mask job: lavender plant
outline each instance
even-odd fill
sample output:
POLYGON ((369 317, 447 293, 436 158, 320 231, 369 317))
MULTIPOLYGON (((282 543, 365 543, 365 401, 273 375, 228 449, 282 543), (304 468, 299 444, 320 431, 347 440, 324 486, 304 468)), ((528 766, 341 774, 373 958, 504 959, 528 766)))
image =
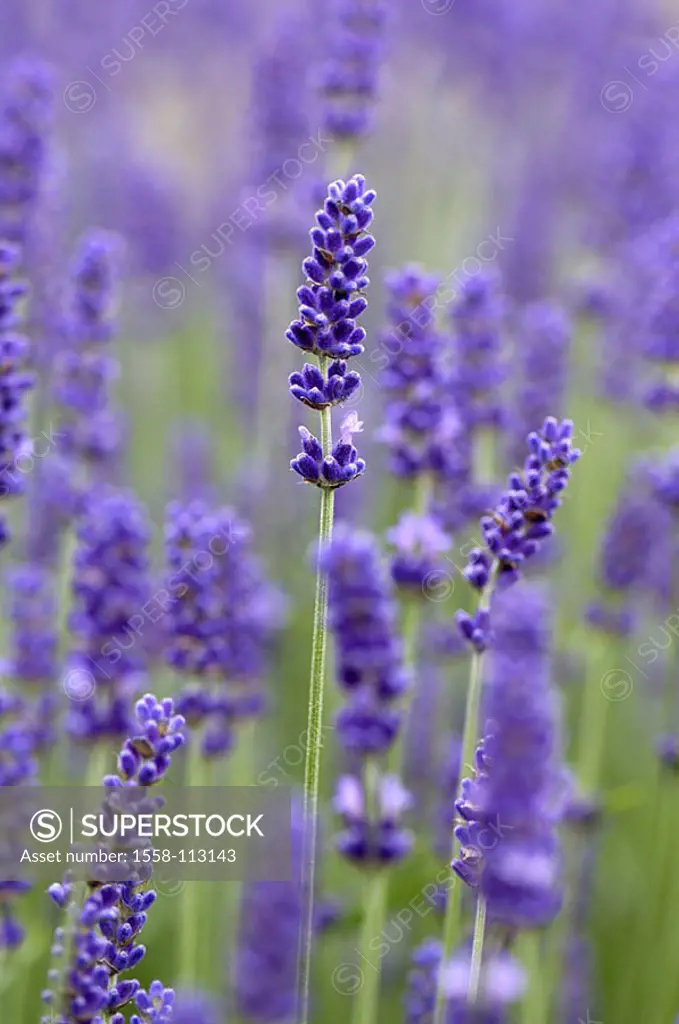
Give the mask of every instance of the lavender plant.
MULTIPOLYGON (((472 764, 478 737, 479 714, 481 705, 483 655, 491 641, 491 602, 494 592, 518 582, 525 562, 535 554, 542 540, 552 534, 552 516, 561 504, 561 494, 569 482, 571 465, 579 458, 581 452, 572 445, 573 423, 547 418, 540 433, 531 433, 528 438, 529 453, 521 473, 513 473, 509 476, 507 490, 503 493, 493 514, 482 517, 481 526, 485 548, 472 550, 464 576, 481 597, 474 616, 458 611, 459 628, 473 651, 465 718, 461 760, 462 765, 472 764)), ((459 937, 461 901, 460 887, 453 886, 448 895, 444 932, 443 958, 447 962, 459 937)), ((470 988, 473 992, 478 989, 486 914, 485 898, 477 899, 477 917, 470 988)), ((442 992, 437 1002, 436 1021, 441 1024, 443 1011, 442 992)), ((457 859, 459 836, 454 836, 453 859, 457 859)))
MULTIPOLYGON (((334 807, 343 819, 344 829, 336 841, 341 855, 364 871, 365 883, 361 952, 369 961, 374 937, 381 933, 386 911, 388 873, 384 870, 402 860, 412 849, 412 835, 401 827, 401 817, 412 801, 396 776, 383 772, 385 759, 396 740, 401 722, 398 704, 410 682, 403 666, 402 649, 396 630, 396 607, 390 592, 388 578, 373 536, 340 525, 330 543, 321 551, 321 570, 327 574, 329 591, 329 623, 335 639, 337 679, 347 701, 338 714, 335 725, 338 737, 348 759, 351 772, 338 779, 334 807)), ((380 966, 372 964, 373 970, 356 996, 354 1019, 359 1024, 373 1022, 379 999, 380 966)))
MULTIPOLYGON (((339 180, 331 184, 323 208, 316 215, 317 226, 310 232, 314 254, 302 263, 308 282, 298 290, 299 318, 291 323, 285 337, 299 349, 315 356, 319 376, 311 393, 312 404, 321 412, 321 441, 303 427, 299 427, 303 450, 290 464, 303 481, 321 489, 319 552, 325 548, 332 537, 335 490, 363 473, 365 466, 352 442, 352 436, 360 427, 356 414, 349 414, 342 426, 339 441, 333 444, 331 410, 347 392, 348 360, 362 353, 366 332, 356 322, 368 306, 364 293, 369 283, 366 256, 376 242, 368 230, 373 218, 374 191, 367 189, 364 177, 359 174, 346 182, 339 180)), ((319 564, 317 571, 312 647, 304 789, 305 851, 303 857, 306 872, 305 887, 308 902, 301 970, 302 997, 302 1019, 307 1020, 310 973, 310 948, 313 923, 313 901, 326 649, 327 582, 319 564)), ((305 364, 301 379, 296 374, 290 378, 290 391, 299 400, 307 397, 305 378, 314 373, 313 364, 305 364)))

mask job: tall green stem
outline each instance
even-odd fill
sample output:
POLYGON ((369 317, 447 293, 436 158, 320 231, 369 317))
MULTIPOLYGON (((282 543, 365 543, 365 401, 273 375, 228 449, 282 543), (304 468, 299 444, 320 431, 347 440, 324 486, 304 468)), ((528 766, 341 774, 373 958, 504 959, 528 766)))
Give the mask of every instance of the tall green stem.
MULTIPOLYGON (((199 988, 200 965, 203 961, 201 950, 201 935, 203 934, 202 907, 202 882, 185 883, 180 895, 180 923, 178 949, 178 976, 182 987, 195 989, 199 988)), ((196 734, 187 749, 187 763, 186 786, 200 786, 205 784, 206 766, 202 754, 199 738, 196 734)))
POLYGON ((480 988, 482 970, 487 910, 486 900, 480 894, 477 898, 469 982, 468 997, 469 1004, 472 1006, 477 1002, 480 988))
MULTIPOLYGON (((374 939, 382 933, 387 908, 389 872, 379 869, 368 873, 365 880, 364 912, 360 943, 362 959, 371 968, 364 972, 361 986, 357 993, 353 1008, 352 1024, 375 1024, 378 1012, 381 971, 381 959, 375 965, 369 957, 374 947, 374 939)), ((375 820, 379 812, 378 803, 379 769, 375 763, 369 762, 366 766, 365 778, 366 800, 366 813, 369 820, 375 820)))
MULTIPOLYGON (((334 512, 334 489, 323 487, 321 491, 319 537, 311 660, 307 729, 307 745, 304 778, 303 888, 305 907, 300 946, 299 989, 301 1024, 308 1024, 311 971, 311 951, 314 921, 314 893, 316 870, 317 827, 323 716, 325 672, 326 668, 328 587, 327 579, 320 567, 320 552, 331 541, 334 512)), ((330 455, 332 448, 332 430, 330 408, 321 410, 321 440, 324 456, 330 455)), ((327 358, 319 357, 319 369, 325 374, 327 358)))
MULTIPOLYGON (((470 677, 467 695, 460 770, 460 779, 464 777, 465 769, 472 770, 476 746, 478 742, 479 718, 482 689, 483 653, 473 652, 471 662, 470 677)), ((442 963, 446 963, 450 958, 461 933, 462 889, 462 882, 455 876, 447 893, 447 902, 443 933, 442 963)), ((443 1024, 445 1015, 445 996, 440 985, 437 994, 434 1024, 443 1024)), ((479 606, 486 609, 489 605, 491 596, 491 581, 488 586, 479 606)), ((458 856, 459 844, 453 834, 452 851, 452 860, 458 856)))

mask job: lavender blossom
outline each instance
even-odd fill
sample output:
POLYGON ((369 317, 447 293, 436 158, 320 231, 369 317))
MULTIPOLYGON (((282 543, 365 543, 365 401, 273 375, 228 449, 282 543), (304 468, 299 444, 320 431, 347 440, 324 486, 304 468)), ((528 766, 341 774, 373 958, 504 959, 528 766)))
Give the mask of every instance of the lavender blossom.
POLYGON ((462 851, 452 867, 468 885, 478 887, 487 902, 489 917, 514 929, 546 926, 558 914, 562 899, 560 848, 556 828, 564 794, 564 780, 559 761, 558 702, 550 680, 550 660, 545 647, 546 623, 550 613, 542 592, 524 585, 507 594, 499 595, 493 608, 494 628, 490 670, 484 707, 487 718, 486 737, 477 751, 474 778, 463 780, 457 811, 464 822, 454 830, 462 851))
POLYGON ((321 442, 304 427, 299 427, 299 433, 302 443, 302 450, 290 464, 292 469, 306 482, 321 488, 333 490, 349 483, 365 471, 365 461, 359 457, 351 437, 355 431, 352 420, 344 420, 339 440, 334 446, 331 453, 324 457, 321 442))
POLYGON ((105 736, 123 737, 129 728, 129 699, 138 689, 146 669, 146 654, 143 642, 134 625, 150 596, 148 545, 151 535, 144 510, 133 495, 110 488, 92 494, 84 515, 78 524, 72 588, 75 603, 69 619, 72 643, 63 687, 72 699, 67 721, 69 732, 77 739, 91 743, 105 736))
POLYGON ((60 428, 63 434, 62 447, 69 454, 95 465, 109 460, 119 451, 122 441, 121 419, 111 404, 111 388, 120 368, 110 352, 110 344, 114 331, 115 294, 118 277, 118 238, 109 233, 93 230, 81 239, 72 266, 72 286, 66 325, 68 345, 60 354, 55 368, 56 380, 55 397, 62 409, 60 428))
POLYGON ((172 1007, 172 1024, 220 1024, 221 1019, 218 1005, 215 1000, 205 993, 180 990, 176 992, 172 1007))
POLYGON ((535 423, 541 422, 553 412, 561 413, 567 390, 571 334, 571 327, 562 309, 550 302, 539 302, 526 307, 519 321, 517 331, 516 350, 519 366, 519 381, 511 417, 511 430, 513 441, 510 454, 513 462, 521 462, 525 448, 525 438, 535 423))
POLYGON ((321 554, 321 568, 329 578, 329 624, 336 640, 336 674, 339 685, 347 699, 347 705, 339 713, 336 724, 340 741, 344 748, 362 757, 386 752, 394 741, 400 724, 400 716, 393 706, 408 688, 408 679, 403 667, 401 645, 396 632, 397 609, 376 540, 371 534, 339 525, 331 542, 321 554))
POLYGON ((402 828, 401 819, 404 813, 412 805, 412 799, 395 775, 381 775, 376 787, 376 807, 369 813, 366 800, 365 785, 359 777, 346 775, 338 780, 333 804, 335 812, 342 817, 345 827, 336 840, 337 848, 344 858, 360 867, 391 867, 406 857, 412 850, 414 843, 412 833, 402 828))
POLYGON ((379 69, 387 10, 386 5, 380 0, 333 0, 326 30, 326 60, 321 73, 321 90, 324 100, 324 127, 332 137, 344 142, 355 142, 367 134, 371 126, 371 109, 377 97, 379 69))
POLYGON ((9 679, 20 686, 27 700, 25 723, 33 732, 34 750, 41 750, 51 744, 54 738, 54 717, 56 710, 56 696, 54 688, 59 672, 56 594, 51 572, 37 563, 28 563, 13 569, 8 580, 11 598, 10 615, 12 623, 11 654, 5 670, 9 679))
MULTIPOLYGON (((551 518, 561 503, 561 493, 569 483, 571 465, 580 458, 580 452, 572 446, 573 423, 567 419, 561 423, 550 417, 545 420, 541 434, 531 433, 528 438, 529 453, 522 472, 509 474, 507 489, 502 495, 493 513, 482 517, 481 526, 486 549, 474 549, 471 553, 464 574, 471 586, 484 593, 493 579, 496 585, 507 586, 519 580, 524 562, 535 554, 543 540, 552 535, 551 518)), ((458 623, 462 633, 480 651, 486 646, 489 623, 486 609, 480 608, 473 620, 466 612, 458 612, 458 623)))
POLYGON ((505 421, 505 412, 498 398, 498 392, 507 375, 507 368, 502 361, 502 332, 505 313, 505 303, 501 290, 501 281, 497 271, 487 270, 466 280, 451 313, 454 334, 455 360, 450 385, 457 407, 469 430, 474 431, 481 427, 498 427, 505 421))
MULTIPOLYGON (((18 262, 18 251, 0 241, 0 351, 2 360, 0 374, 0 500, 23 494, 22 476, 16 470, 16 461, 29 451, 29 445, 23 424, 26 416, 24 405, 26 391, 34 386, 34 378, 25 368, 29 344, 24 337, 15 331, 21 322, 16 306, 26 294, 26 285, 12 276, 18 262)), ((8 542, 9 537, 6 522, 0 518, 0 547, 8 542)))
POLYGON ((174 504, 169 507, 166 534, 166 554, 170 573, 166 585, 166 659, 175 670, 188 679, 177 704, 193 726, 205 725, 202 741, 205 756, 218 756, 228 751, 233 743, 233 728, 237 721, 261 713, 263 706, 262 682, 268 666, 268 653, 284 612, 281 593, 269 583, 253 549, 250 527, 229 508, 212 510, 200 501, 188 505, 174 504))
POLYGON ((302 878, 303 823, 299 805, 294 802, 291 823, 291 880, 283 882, 248 882, 243 891, 240 925, 233 974, 236 1010, 239 1017, 251 1024, 286 1024, 296 1018, 298 999, 297 984, 299 939, 305 911, 302 878))
POLYGON ((339 742, 356 764, 356 771, 339 779, 334 808, 343 817, 345 829, 337 841, 340 852, 349 860, 362 866, 385 866, 403 858, 411 850, 411 835, 402 829, 400 820, 411 799, 395 776, 374 774, 371 758, 386 754, 395 742, 401 723, 401 714, 393 706, 408 688, 408 677, 403 666, 401 645, 396 633, 397 608, 389 585, 389 579, 374 536, 339 525, 331 542, 320 554, 320 570, 327 574, 329 590, 329 624, 335 638, 337 680, 348 702, 335 719, 339 742))
POLYGON ((388 294, 387 315, 392 327, 381 340, 386 363, 380 375, 380 383, 386 393, 386 423, 380 437, 389 446, 391 471, 397 476, 412 479, 428 472, 440 470, 446 410, 443 394, 445 379, 442 361, 443 340, 436 328, 429 300, 439 286, 439 280, 416 266, 411 265, 386 277, 388 294))
POLYGON ((598 576, 605 598, 594 603, 587 609, 587 619, 595 628, 619 636, 629 636, 634 630, 638 617, 634 612, 641 594, 648 583, 652 564, 652 554, 657 545, 659 516, 662 510, 658 509, 650 496, 637 484, 630 482, 621 492, 616 506, 610 518, 600 551, 598 576))
POLYGON ((652 230, 649 241, 651 287, 646 299, 646 323, 644 352, 646 357, 656 369, 655 377, 648 386, 644 397, 646 405, 656 413, 675 412, 679 410, 679 342, 676 337, 679 324, 679 305, 676 294, 679 283, 679 259, 677 255, 677 247, 679 243, 679 217, 673 215, 652 230))
MULTIPOLYGON (((30 785, 35 779, 37 772, 34 737, 27 725, 27 709, 24 700, 0 690, 0 787, 30 785)), ((17 897, 30 890, 30 885, 19 879, 0 879, 0 951, 14 949, 21 945, 25 936, 25 932, 17 917, 14 906, 17 897)))
MULTIPOLYGON (((121 976, 139 965, 146 952, 139 939, 147 920, 148 911, 156 899, 155 890, 147 887, 148 877, 141 877, 118 883, 91 882, 82 908, 74 908, 74 885, 69 881, 52 885, 49 891, 52 900, 62 909, 78 910, 72 949, 59 948, 58 952, 69 955, 62 997, 51 991, 44 995, 52 1010, 52 1020, 57 1024, 98 1024, 105 1016, 113 1024, 125 1024, 125 1015, 121 1012, 133 999, 140 1013, 131 1020, 168 1024, 171 1019, 172 992, 156 981, 146 993, 140 990, 139 981, 121 976)), ((109 787, 138 787, 144 790, 160 781, 170 766, 172 756, 184 743, 184 718, 175 714, 172 700, 159 701, 151 694, 146 694, 136 705, 136 730, 125 742, 119 758, 119 773, 105 777, 104 784, 109 787)))
POLYGON ((19 244, 24 252, 29 236, 33 214, 48 166, 51 123, 53 111, 53 86, 51 74, 47 66, 37 61, 16 60, 10 68, 0 100, 0 229, 0 238, 19 244))
POLYGON ((486 958, 479 1000, 473 1010, 467 1006, 470 970, 470 952, 468 948, 460 950, 449 962, 442 966, 442 950, 439 942, 429 939, 416 949, 413 955, 413 967, 408 978, 408 988, 405 1000, 406 1012, 406 1024, 431 1024, 435 1010, 439 973, 445 998, 444 1024, 501 1024, 506 1018, 507 1009, 521 1000, 526 988, 526 979, 520 964, 506 951, 496 952, 486 958))
POLYGON ((451 548, 450 538, 442 529, 437 518, 429 515, 418 515, 414 513, 404 513, 397 525, 387 532, 387 539, 395 549, 391 564, 391 576, 399 591, 411 593, 418 597, 425 596, 427 582, 440 564, 440 556, 451 548))

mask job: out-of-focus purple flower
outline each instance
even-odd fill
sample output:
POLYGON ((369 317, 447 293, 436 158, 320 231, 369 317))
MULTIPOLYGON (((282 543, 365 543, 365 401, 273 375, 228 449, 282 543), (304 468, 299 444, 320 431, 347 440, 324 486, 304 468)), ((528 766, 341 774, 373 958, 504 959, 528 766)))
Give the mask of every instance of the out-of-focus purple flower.
POLYGON ((466 947, 457 952, 450 961, 440 967, 442 992, 448 1000, 449 1009, 445 1024, 502 1024, 510 1007, 520 1002, 527 988, 527 980, 525 972, 519 961, 507 950, 491 951, 485 958, 480 983, 477 1005, 472 1009, 468 1004, 471 970, 471 949, 466 947))
POLYGON ((401 818, 412 802, 411 796, 403 787, 397 776, 383 774, 376 785, 375 805, 370 812, 366 802, 365 783, 356 776, 345 775, 338 779, 334 800, 334 810, 342 817, 345 828, 336 838, 337 849, 347 860, 363 868, 386 867, 399 862, 411 852, 414 840, 412 834, 401 826, 401 818))
POLYGON ((410 592, 419 597, 425 597, 427 581, 440 564, 440 556, 451 547, 450 538, 442 529, 437 518, 429 515, 418 515, 414 513, 405 513, 396 526, 387 531, 387 538, 395 550, 391 563, 391 575, 396 586, 403 591, 410 592))
POLYGON ((389 578, 376 541, 371 534, 354 530, 341 524, 336 529, 331 543, 321 552, 320 565, 329 582, 329 624, 335 638, 337 680, 348 700, 347 706, 339 712, 337 723, 338 735, 342 746, 362 756, 386 751, 395 739, 400 719, 392 704, 407 690, 408 679, 403 666, 401 644, 396 631, 397 609, 391 590, 389 578))
POLYGON ((24 726, 32 731, 34 750, 43 749, 53 741, 56 704, 55 687, 59 672, 56 595, 52 573, 37 563, 26 563, 13 569, 8 578, 10 594, 10 616, 12 623, 10 657, 5 668, 8 679, 21 687, 27 701, 24 726))
POLYGON ((679 216, 674 214, 651 230, 647 243, 651 286, 645 304, 644 354, 654 368, 655 373, 648 385, 644 396, 645 404, 656 413, 679 412, 679 300, 676 295, 679 284, 679 216))
POLYGON ((606 598, 592 604, 587 611, 587 619, 595 628, 620 636, 628 636, 633 632, 637 619, 635 608, 648 581, 653 564, 653 555, 658 537, 658 524, 663 511, 637 482, 623 487, 616 506, 609 520, 600 551, 598 577, 606 598))
POLYGON ((202 741, 204 755, 214 757, 229 751, 233 738, 233 725, 240 719, 261 713, 263 702, 261 684, 268 668, 268 656, 276 631, 281 625, 284 609, 282 594, 267 580, 262 564, 254 551, 250 527, 229 508, 213 510, 200 501, 188 505, 172 504, 167 511, 166 550, 169 573, 164 592, 166 659, 175 670, 192 681, 181 694, 177 705, 193 726, 205 725, 202 741))
POLYGON ((291 823, 291 854, 292 876, 290 882, 250 882, 244 887, 241 905, 241 918, 233 971, 235 1006, 239 1017, 250 1024, 282 1024, 295 1019, 297 1007, 297 984, 299 939, 304 917, 304 897, 301 877, 302 867, 303 826, 301 808, 294 802, 291 823))
POLYGON ((658 500, 674 514, 679 514, 679 446, 669 452, 660 462, 648 468, 648 478, 654 494, 658 500))
POLYGON ((315 108, 307 75, 313 53, 314 20, 286 9, 280 12, 273 29, 271 45, 255 59, 251 111, 253 146, 250 169, 250 192, 262 198, 261 211, 254 226, 258 238, 264 238, 267 246, 285 250, 303 243, 308 211, 317 181, 313 166, 321 157, 328 140, 317 133, 319 115, 315 108))
MULTIPOLYGON (((0 689, 0 787, 32 785, 37 774, 38 766, 36 761, 34 736, 31 729, 27 727, 27 707, 23 700, 0 689)), ((14 903, 17 897, 31 889, 30 883, 15 878, 11 879, 0 879, 0 951, 14 949, 21 945, 26 933, 15 914, 14 903)))
POLYGON ((517 387, 510 419, 512 443, 510 454, 512 462, 522 462, 525 447, 525 439, 536 423, 543 422, 547 416, 562 413, 567 391, 571 337, 571 327, 563 310, 549 301, 532 304, 525 308, 518 322, 515 349, 518 364, 517 387))
POLYGON ((441 943, 429 938, 413 952, 413 967, 408 976, 408 987, 405 999, 406 1024, 430 1024, 435 1010, 439 978, 446 1001, 445 1005, 444 1024, 499 1024, 506 1019, 506 1011, 521 1000, 526 988, 525 972, 508 951, 493 952, 485 957, 478 1002, 472 1010, 467 1004, 470 978, 471 952, 467 946, 457 952, 449 962, 443 965, 441 943))
MULTIPOLYGON (((26 293, 26 285, 13 276, 18 260, 19 253, 15 248, 0 241, 0 500, 10 498, 23 493, 22 474, 18 472, 17 461, 22 455, 30 453, 30 445, 23 426, 27 411, 24 407, 26 391, 34 386, 34 377, 25 368, 28 352, 28 341, 16 331, 22 320, 16 308, 26 293)), ((8 530, 4 519, 0 519, 0 547, 8 541, 8 530)))
POLYGON ((67 345, 57 358, 55 397, 62 410, 61 430, 63 450, 94 465, 111 458, 119 451, 122 441, 121 419, 111 403, 111 386, 119 371, 118 361, 110 354, 110 343, 114 330, 114 316, 120 242, 115 235, 93 229, 81 239, 71 269, 72 276, 71 291, 66 319, 67 345))
POLYGON ((371 112, 377 96, 379 75, 387 8, 382 0, 332 0, 325 29, 325 63, 321 70, 321 90, 324 101, 324 128, 333 137, 343 141, 356 141, 368 133, 371 126, 371 112))
POLYGON ((493 269, 488 269, 464 281, 459 298, 455 302, 451 314, 454 335, 455 359, 449 385, 455 398, 457 407, 468 429, 474 430, 480 427, 497 427, 504 422, 505 414, 499 399, 499 391, 507 375, 507 368, 502 360, 505 305, 499 273, 493 269))
POLYGON ((425 472, 435 472, 441 469, 441 452, 447 408, 443 398, 444 370, 442 361, 443 339, 436 326, 431 300, 439 285, 439 279, 413 264, 387 276, 387 315, 390 327, 383 337, 380 346, 385 363, 380 374, 380 383, 386 394, 386 423, 380 435, 389 448, 391 470, 398 476, 411 479, 425 472))
POLYGON ((37 61, 20 59, 13 63, 5 80, 0 106, 0 238, 14 242, 24 248, 27 244, 34 209, 47 168, 53 107, 53 85, 51 73, 47 66, 37 61))
POLYGON ((143 631, 144 619, 141 613, 150 596, 148 544, 150 532, 144 509, 133 495, 111 489, 93 491, 77 530, 77 546, 74 558, 72 589, 75 602, 69 620, 72 644, 63 685, 71 700, 67 723, 72 736, 91 743, 103 736, 124 736, 129 728, 129 698, 138 690, 146 669, 146 652, 139 629, 143 631))
POLYGON ((463 780, 457 810, 464 823, 454 830, 462 851, 452 867, 467 884, 478 886, 487 903, 490 917, 516 929, 545 926, 558 914, 562 899, 560 846, 555 826, 563 808, 564 780, 560 762, 558 698, 551 684, 549 657, 544 648, 545 625, 551 612, 542 591, 525 585, 498 596, 493 609, 494 629, 489 678, 487 684, 484 709, 487 720, 485 739, 477 751, 475 778, 463 780))
POLYGON ((222 1018, 219 1006, 213 998, 206 993, 181 990, 176 992, 172 1008, 172 1024, 219 1024, 222 1018))

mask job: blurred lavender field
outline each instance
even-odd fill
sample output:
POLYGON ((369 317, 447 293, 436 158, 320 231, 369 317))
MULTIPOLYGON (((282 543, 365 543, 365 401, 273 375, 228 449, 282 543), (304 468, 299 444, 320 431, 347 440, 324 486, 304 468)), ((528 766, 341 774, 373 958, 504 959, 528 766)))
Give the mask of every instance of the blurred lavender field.
POLYGON ((155 785, 292 787, 290 881, 192 882, 160 875, 81 887, 56 873, 51 889, 0 878, 0 1022, 69 1024, 313 1024, 351 1019, 356 1024, 596 1024, 679 1022, 676 844, 679 840, 679 549, 679 13, 657 2, 601 0, 581 10, 559 0, 408 0, 160 1, 4 0, 0 16, 0 530, 3 584, 0 786, 131 784, 145 796, 155 785))

